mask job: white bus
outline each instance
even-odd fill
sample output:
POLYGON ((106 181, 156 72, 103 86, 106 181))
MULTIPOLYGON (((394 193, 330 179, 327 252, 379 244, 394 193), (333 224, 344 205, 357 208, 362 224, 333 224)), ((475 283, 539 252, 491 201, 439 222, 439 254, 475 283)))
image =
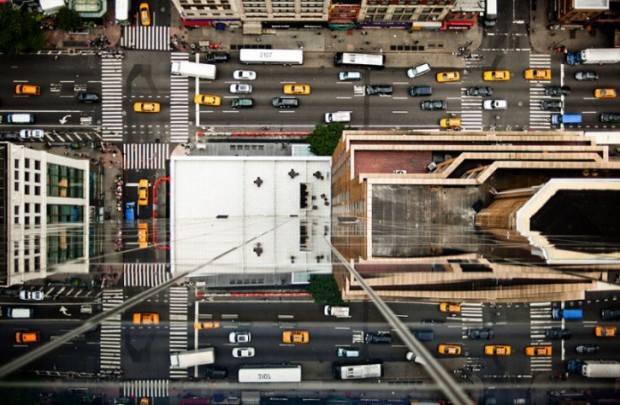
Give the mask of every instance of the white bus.
POLYGON ((486 0, 485 8, 484 25, 486 27, 493 27, 496 25, 497 17, 497 0, 486 0))
POLYGON ((239 54, 240 62, 246 64, 271 64, 294 65, 303 65, 303 50, 271 49, 241 49, 239 54))
POLYGON ((238 381, 241 383, 260 383, 301 382, 301 374, 302 370, 301 365, 269 365, 265 366, 243 366, 239 368, 238 381))
POLYGON ((171 64, 171 74, 185 76, 202 78, 203 79, 215 80, 217 70, 215 65, 209 64, 204 64, 192 62, 184 61, 173 61, 171 64))
POLYGON ((171 368, 187 368, 195 366, 209 364, 213 364, 215 360, 214 355, 214 348, 206 348, 197 350, 174 353, 170 354, 170 360, 171 368))
POLYGON ((336 378, 342 380, 355 379, 378 378, 382 377, 382 364, 378 363, 378 364, 350 365, 338 365, 334 367, 334 373, 336 378))
POLYGON ((385 67, 386 59, 385 55, 381 54, 369 54, 357 53, 337 52, 334 57, 334 65, 337 67, 345 66, 358 67, 367 67, 381 69, 385 67))

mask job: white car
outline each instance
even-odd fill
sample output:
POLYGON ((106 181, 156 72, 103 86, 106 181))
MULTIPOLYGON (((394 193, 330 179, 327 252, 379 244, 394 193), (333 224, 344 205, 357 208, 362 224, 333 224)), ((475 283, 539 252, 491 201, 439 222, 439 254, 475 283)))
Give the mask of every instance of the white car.
POLYGON ((254 71, 237 70, 233 72, 233 78, 236 80, 255 80, 257 76, 256 72, 254 71))
POLYGON ((254 357, 255 355, 255 349, 252 347, 237 347, 232 350, 232 353, 233 357, 238 358, 247 358, 254 357))
POLYGON ((44 292, 40 291, 29 291, 21 290, 19 293, 19 297, 21 300, 28 301, 42 301, 44 298, 44 292))
POLYGON ((229 342, 232 343, 247 343, 251 341, 251 333, 247 331, 234 331, 229 333, 229 342))
POLYGON ((37 139, 43 139, 44 137, 44 131, 41 129, 23 129, 19 131, 19 135, 21 139, 28 139, 32 138, 37 139))
POLYGON ((240 83, 230 84, 230 92, 234 94, 248 94, 252 93, 252 85, 240 83))
POLYGON ((483 109, 486 110, 506 110, 507 108, 507 101, 505 100, 485 100, 483 103, 483 109))

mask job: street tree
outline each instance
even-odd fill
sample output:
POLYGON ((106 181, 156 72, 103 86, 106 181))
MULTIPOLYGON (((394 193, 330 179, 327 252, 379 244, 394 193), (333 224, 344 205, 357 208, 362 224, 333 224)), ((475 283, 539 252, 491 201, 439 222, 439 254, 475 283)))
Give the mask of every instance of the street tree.
POLYGON ((82 25, 82 21, 80 16, 78 12, 74 10, 67 7, 63 7, 58 10, 56 18, 59 28, 66 31, 74 31, 82 25))
POLYGON ((338 305, 343 303, 341 295, 340 289, 333 276, 321 275, 317 276, 313 276, 310 280, 307 290, 312 296, 315 302, 321 304, 338 305))
POLYGON ((45 41, 42 30, 40 29, 39 24, 34 15, 21 10, 15 7, 10 3, 0 4, 0 52, 9 55, 36 52, 43 48, 45 41))
POLYGON ((331 156, 333 153, 342 135, 342 133, 345 127, 342 123, 329 123, 328 125, 318 123, 312 133, 307 139, 310 145, 310 149, 315 155, 322 156, 331 156))

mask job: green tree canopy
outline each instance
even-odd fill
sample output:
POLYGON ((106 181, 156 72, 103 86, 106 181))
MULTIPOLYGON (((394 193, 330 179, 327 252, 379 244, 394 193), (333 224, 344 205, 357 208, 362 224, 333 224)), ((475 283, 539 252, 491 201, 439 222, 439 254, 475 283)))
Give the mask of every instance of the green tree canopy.
POLYGON ((43 48, 45 41, 42 31, 34 15, 21 10, 15 7, 10 3, 5 3, 0 5, 0 52, 11 55, 26 53, 36 52, 43 48))
POLYGON ((322 276, 313 276, 310 280, 307 290, 312 296, 315 302, 321 304, 338 305, 343 303, 340 290, 333 276, 320 275, 322 276))
POLYGON ((342 123, 330 123, 326 125, 322 124, 318 124, 315 128, 312 133, 307 139, 310 145, 310 148, 313 153, 319 156, 331 156, 336 147, 345 127, 342 123))
POLYGON ((80 16, 78 12, 74 10, 67 7, 62 7, 58 12, 56 16, 59 28, 66 31, 74 31, 83 24, 80 16))

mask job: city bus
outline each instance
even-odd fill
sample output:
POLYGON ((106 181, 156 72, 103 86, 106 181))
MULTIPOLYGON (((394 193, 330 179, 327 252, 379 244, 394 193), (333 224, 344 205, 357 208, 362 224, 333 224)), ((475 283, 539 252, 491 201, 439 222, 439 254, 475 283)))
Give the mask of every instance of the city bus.
POLYGON ((337 67, 345 66, 356 67, 366 67, 378 69, 382 69, 385 67, 386 59, 385 55, 381 54, 369 54, 357 53, 337 52, 334 57, 334 65, 337 67))
POLYGON ((270 64, 293 65, 303 65, 303 50, 271 49, 241 49, 239 54, 240 62, 244 64, 270 64))
POLYGON ((238 381, 241 383, 260 383, 301 382, 301 374, 302 370, 301 365, 266 365, 262 366, 243 366, 239 368, 238 381))
POLYGON ((377 363, 375 364, 349 365, 336 365, 334 368, 334 374, 337 380, 338 379, 344 380, 353 379, 380 378, 382 375, 382 363, 377 363))

